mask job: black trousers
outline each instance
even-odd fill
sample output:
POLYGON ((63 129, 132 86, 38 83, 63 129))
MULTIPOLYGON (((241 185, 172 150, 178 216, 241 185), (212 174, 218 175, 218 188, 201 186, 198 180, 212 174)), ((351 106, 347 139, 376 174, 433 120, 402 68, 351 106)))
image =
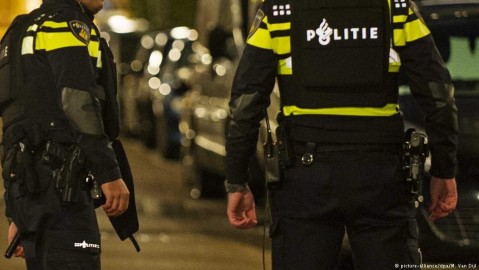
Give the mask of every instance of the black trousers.
MULTIPOLYGON (((34 208, 38 215, 33 218, 41 223, 35 233, 29 233, 25 239, 21 242, 24 247, 25 259, 28 270, 100 270, 100 255, 101 247, 99 230, 94 207, 87 190, 81 191, 79 200, 74 203, 62 203, 58 194, 52 177, 51 170, 37 162, 36 169, 39 177, 41 190, 41 194, 35 198, 22 200, 27 208, 34 208)), ((28 223, 28 214, 23 217, 28 223)), ((25 213, 33 213, 27 209, 25 213)))
POLYGON ((350 243, 355 269, 366 270, 398 269, 402 265, 407 265, 408 269, 412 269, 421 262, 417 242, 417 227, 414 215, 414 202, 402 172, 399 156, 390 152, 342 151, 340 152, 327 152, 315 154, 315 160, 309 167, 298 162, 295 166, 284 170, 282 185, 269 190, 269 195, 273 221, 270 233, 272 240, 272 257, 274 270, 296 269, 294 270, 336 269, 343 239, 346 233, 350 243))

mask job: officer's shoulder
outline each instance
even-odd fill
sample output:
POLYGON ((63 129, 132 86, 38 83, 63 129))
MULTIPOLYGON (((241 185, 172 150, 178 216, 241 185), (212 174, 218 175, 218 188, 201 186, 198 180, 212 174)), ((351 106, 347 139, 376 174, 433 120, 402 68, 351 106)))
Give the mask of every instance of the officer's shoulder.
POLYGON ((44 13, 47 17, 47 21, 48 20, 56 22, 63 22, 76 21, 87 22, 87 18, 86 17, 82 12, 78 10, 67 6, 68 7, 60 7, 56 9, 55 8, 47 11, 44 13))
POLYGON ((262 9, 263 11, 269 19, 270 21, 272 20, 275 22, 288 21, 288 19, 287 19, 291 13, 291 0, 265 0, 262 5, 262 9))

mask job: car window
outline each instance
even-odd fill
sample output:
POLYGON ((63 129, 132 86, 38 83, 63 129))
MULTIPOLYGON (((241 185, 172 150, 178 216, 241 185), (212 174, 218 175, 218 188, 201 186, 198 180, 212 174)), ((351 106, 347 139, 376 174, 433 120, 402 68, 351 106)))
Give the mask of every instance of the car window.
POLYGON ((450 55, 447 64, 457 90, 479 90, 479 54, 473 45, 479 43, 479 37, 472 38, 468 37, 453 37, 455 36, 449 38, 450 48, 450 55))

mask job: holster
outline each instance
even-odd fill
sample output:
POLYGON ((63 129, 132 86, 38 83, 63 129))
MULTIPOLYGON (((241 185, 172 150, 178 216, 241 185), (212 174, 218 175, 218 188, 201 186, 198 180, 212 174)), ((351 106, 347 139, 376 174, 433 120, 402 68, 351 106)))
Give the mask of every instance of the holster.
POLYGON ((280 124, 277 128, 276 132, 278 141, 280 157, 281 168, 284 169, 294 166, 296 162, 296 152, 294 146, 294 140, 291 126, 283 124, 280 124))
POLYGON ((287 168, 291 167, 296 163, 296 158, 294 149, 293 138, 291 132, 291 127, 284 125, 279 125, 276 131, 277 142, 273 141, 271 134, 268 134, 268 138, 266 143, 264 145, 265 169, 265 176, 266 182, 269 188, 272 188, 275 183, 280 183, 281 179, 282 171, 287 168))
POLYGON ((267 185, 269 186, 274 183, 279 183, 281 179, 280 157, 279 144, 276 142, 268 142, 264 144, 264 146, 265 172, 265 180, 267 185))
POLYGON ((51 179, 47 177, 40 177, 37 169, 40 162, 37 155, 26 145, 22 141, 7 148, 2 165, 3 169, 2 175, 4 180, 6 209, 6 216, 11 217, 17 226, 18 230, 22 235, 26 236, 37 231, 44 223, 44 221, 57 206, 57 199, 49 194, 44 193, 49 192, 51 184, 51 179))
POLYGON ((423 179, 425 172, 425 161, 429 154, 428 143, 428 139, 426 135, 413 129, 406 130, 404 145, 403 143, 403 165, 405 172, 406 176, 406 180, 410 183, 410 190, 413 195, 416 196, 419 202, 423 200, 421 192, 423 179))
POLYGON ((86 174, 84 166, 85 160, 83 152, 79 146, 75 144, 70 146, 66 146, 58 143, 51 142, 47 142, 45 149, 42 156, 42 161, 45 165, 49 165, 52 170, 55 184, 60 197, 63 202, 75 202, 79 201, 80 192, 86 189, 86 174))

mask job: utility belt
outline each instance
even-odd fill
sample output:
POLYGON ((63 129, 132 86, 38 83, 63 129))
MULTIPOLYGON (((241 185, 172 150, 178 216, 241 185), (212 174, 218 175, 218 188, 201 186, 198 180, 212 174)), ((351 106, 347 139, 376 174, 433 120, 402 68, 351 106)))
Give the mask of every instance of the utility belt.
POLYGON ((39 128, 34 128, 28 133, 20 126, 14 126, 4 134, 4 141, 7 148, 2 158, 3 172, 3 177, 6 182, 10 182, 17 181, 24 190, 21 193, 30 197, 36 197, 42 190, 39 183, 41 182, 35 167, 39 161, 41 165, 48 166, 51 170, 54 183, 62 202, 68 203, 79 202, 81 191, 91 191, 91 198, 98 199, 101 195, 100 189, 87 169, 85 162, 85 155, 81 149, 77 144, 69 143, 60 143, 52 141, 44 141, 44 135, 39 128))
POLYGON ((327 144, 316 142, 311 142, 296 140, 293 134, 291 126, 280 125, 276 130, 277 142, 279 153, 281 168, 285 169, 293 166, 299 163, 309 167, 315 160, 315 156, 321 153, 336 152, 386 152, 401 155, 403 147, 399 144, 375 144, 377 145, 369 144, 327 144))
POLYGON ((56 188, 63 202, 75 202, 79 201, 81 191, 89 191, 92 198, 98 200, 101 196, 101 190, 94 177, 86 168, 85 163, 85 157, 83 152, 79 146, 75 144, 68 146, 53 142, 47 142, 41 157, 42 164, 50 166, 56 188))
POLYGON ((369 144, 340 144, 336 145, 332 144, 323 144, 316 142, 308 142, 295 140, 290 126, 280 125, 276 131, 277 142, 273 142, 269 137, 265 147, 266 181, 269 187, 275 187, 280 185, 282 173, 285 169, 295 166, 304 166, 309 167, 317 160, 321 153, 344 152, 381 152, 395 154, 401 157, 402 165, 406 180, 410 185, 410 192, 416 197, 418 202, 422 202, 421 187, 422 180, 424 176, 424 164, 429 152, 427 145, 428 141, 426 135, 411 129, 406 132, 403 144, 379 144, 375 145, 369 144))

